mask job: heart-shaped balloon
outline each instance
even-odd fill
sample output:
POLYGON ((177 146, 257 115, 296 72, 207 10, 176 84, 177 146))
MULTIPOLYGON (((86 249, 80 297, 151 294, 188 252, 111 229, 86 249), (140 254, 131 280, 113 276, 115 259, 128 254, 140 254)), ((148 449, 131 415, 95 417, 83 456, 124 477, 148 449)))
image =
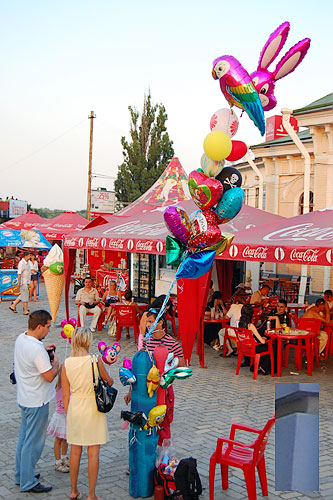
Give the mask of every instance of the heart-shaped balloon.
POLYGON ((233 218, 237 215, 241 208, 243 204, 244 200, 244 193, 243 189, 239 187, 235 187, 235 188, 227 190, 223 195, 215 210, 215 212, 219 220, 218 224, 222 224, 233 218))
POLYGON ((164 213, 164 219, 167 227, 170 232, 183 243, 186 245, 190 236, 190 223, 189 218, 185 210, 180 207, 173 205, 167 207, 164 213))
POLYGON ((179 269, 176 274, 176 278, 189 278, 194 279, 199 277, 207 273, 210 269, 214 261, 216 255, 216 251, 201 251, 203 252, 198 252, 185 259, 185 261, 180 265, 179 269))
POLYGON ((220 173, 216 178, 222 183, 223 187, 223 192, 225 193, 226 191, 232 189, 230 188, 240 187, 242 183, 242 176, 240 172, 234 167, 229 166, 231 167, 224 167, 220 173))
POLYGON ((210 158, 205 154, 203 154, 201 158, 201 168, 204 173, 209 177, 215 177, 220 173, 223 168, 224 164, 224 161, 215 161, 210 158))
POLYGON ((220 254, 224 251, 230 246, 234 236, 233 234, 221 232, 221 240, 215 244, 210 246, 205 249, 205 251, 209 251, 212 250, 216 251, 216 255, 220 254))
POLYGON ((221 182, 214 178, 209 177, 202 173, 195 170, 190 173, 188 183, 190 193, 194 201, 201 209, 206 210, 216 205, 221 198, 223 192, 223 188, 221 182))
POLYGON ((188 242, 188 246, 192 248, 198 248, 203 250, 219 241, 221 237, 221 233, 218 224, 218 219, 215 213, 211 210, 204 210, 206 211, 197 210, 191 214, 190 218, 191 224, 191 237, 188 242))

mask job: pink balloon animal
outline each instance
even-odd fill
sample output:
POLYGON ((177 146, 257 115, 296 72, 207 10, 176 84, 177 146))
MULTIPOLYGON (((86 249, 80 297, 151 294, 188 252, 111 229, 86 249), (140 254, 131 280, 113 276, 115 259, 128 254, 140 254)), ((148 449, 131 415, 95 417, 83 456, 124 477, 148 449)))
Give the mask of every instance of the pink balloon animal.
POLYGON ((285 54, 277 65, 274 71, 270 72, 267 68, 271 64, 281 51, 289 34, 290 26, 290 22, 284 22, 270 35, 260 54, 257 70, 250 75, 253 83, 259 95, 263 110, 266 111, 273 109, 276 105, 277 101, 274 95, 275 82, 294 71, 304 58, 310 46, 311 39, 307 38, 303 39, 296 44, 285 54))

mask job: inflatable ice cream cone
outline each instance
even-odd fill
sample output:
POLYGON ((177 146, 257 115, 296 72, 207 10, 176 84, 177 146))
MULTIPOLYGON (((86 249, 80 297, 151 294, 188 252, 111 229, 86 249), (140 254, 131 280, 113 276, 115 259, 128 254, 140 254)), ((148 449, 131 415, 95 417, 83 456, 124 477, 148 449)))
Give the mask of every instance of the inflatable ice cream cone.
POLYGON ((52 320, 55 323, 59 308, 62 292, 64 284, 64 273, 60 274, 55 274, 48 269, 43 273, 43 275, 45 282, 46 290, 48 298, 52 320))
POLYGON ((64 282, 63 252, 59 246, 55 244, 50 251, 44 261, 43 269, 43 273, 52 319, 55 323, 59 308, 64 282))

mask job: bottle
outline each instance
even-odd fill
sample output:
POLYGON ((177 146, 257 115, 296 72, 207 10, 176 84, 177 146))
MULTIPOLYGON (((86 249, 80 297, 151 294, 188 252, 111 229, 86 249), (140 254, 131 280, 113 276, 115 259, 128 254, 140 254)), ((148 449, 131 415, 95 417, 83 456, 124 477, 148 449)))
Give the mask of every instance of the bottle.
POLYGON ((282 326, 284 330, 286 330, 287 324, 287 318, 285 314, 284 315, 282 319, 282 326))
POLYGON ((210 311, 211 317, 211 319, 214 319, 215 317, 215 309, 213 306, 210 311))
POLYGON ((270 331, 271 329, 271 323, 268 319, 267 324, 267 331, 270 331))

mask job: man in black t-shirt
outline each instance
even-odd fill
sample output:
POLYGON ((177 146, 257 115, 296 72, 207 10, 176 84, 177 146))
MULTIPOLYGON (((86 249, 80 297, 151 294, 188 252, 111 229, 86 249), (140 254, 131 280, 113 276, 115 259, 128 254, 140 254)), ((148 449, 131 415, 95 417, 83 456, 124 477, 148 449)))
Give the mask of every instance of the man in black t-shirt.
POLYGON ((287 312, 287 302, 286 300, 281 298, 278 302, 277 304, 277 308, 276 310, 272 310, 270 315, 268 316, 268 320, 271 321, 271 328, 281 328, 285 323, 285 325, 290 327, 291 323, 289 315, 287 312))

